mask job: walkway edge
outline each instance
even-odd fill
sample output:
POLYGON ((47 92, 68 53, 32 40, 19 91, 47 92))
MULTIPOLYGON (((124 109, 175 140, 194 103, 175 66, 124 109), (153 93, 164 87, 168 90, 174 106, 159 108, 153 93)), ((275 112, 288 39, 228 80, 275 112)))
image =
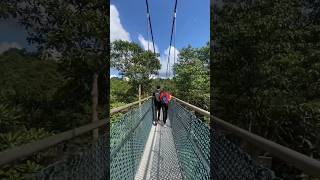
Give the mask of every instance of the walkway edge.
POLYGON ((143 152, 143 156, 141 158, 140 163, 138 168, 134 179, 137 180, 141 180, 145 179, 147 171, 147 167, 148 168, 151 155, 153 147, 155 136, 156 126, 153 125, 151 129, 143 152))

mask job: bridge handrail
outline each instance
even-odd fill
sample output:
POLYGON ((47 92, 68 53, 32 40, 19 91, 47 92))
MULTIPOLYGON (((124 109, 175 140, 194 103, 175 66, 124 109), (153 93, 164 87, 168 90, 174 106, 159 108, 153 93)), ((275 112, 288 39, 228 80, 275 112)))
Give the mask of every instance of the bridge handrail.
POLYGON ((110 115, 111 115, 124 110, 140 103, 141 102, 145 101, 151 98, 153 96, 148 96, 150 97, 147 97, 138 101, 124 105, 125 106, 118 107, 110 110, 110 115))
POLYGON ((195 106, 184 101, 176 97, 172 96, 173 98, 174 99, 175 99, 180 103, 199 113, 207 117, 210 117, 210 112, 207 111, 195 106))
MULTIPOLYGON (((78 136, 96 129, 106 125, 109 123, 109 119, 103 119, 98 121, 87 124, 73 129, 54 135, 48 137, 37 141, 24 144, 20 146, 11 148, 4 151, 0 152, 0 166, 7 164, 20 159, 31 155, 34 153, 44 150, 60 143, 74 138, 78 136)), ((152 96, 145 98, 140 100, 120 107, 110 110, 110 114, 114 114, 115 113, 123 110, 149 99, 152 96)))
POLYGON ((259 148, 271 153, 271 154, 301 170, 304 172, 314 176, 320 176, 320 161, 317 160, 298 152, 276 143, 238 127, 209 114, 211 113, 188 103, 177 98, 173 97, 175 99, 180 103, 201 114, 208 117, 212 118, 213 122, 217 124, 218 126, 223 128, 229 131, 247 141, 253 144, 259 148))

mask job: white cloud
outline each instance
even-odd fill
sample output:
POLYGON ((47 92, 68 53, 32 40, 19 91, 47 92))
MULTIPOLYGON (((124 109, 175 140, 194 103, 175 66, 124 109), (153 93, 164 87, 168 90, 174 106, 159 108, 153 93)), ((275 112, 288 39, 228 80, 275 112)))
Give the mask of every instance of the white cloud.
POLYGON ((112 75, 114 74, 110 75, 110 79, 115 77, 119 77, 116 75, 112 75))
POLYGON ((12 48, 22 49, 22 46, 16 42, 0 42, 0 54, 1 54, 6 51, 12 48))
MULTIPOLYGON (((161 68, 159 72, 161 78, 165 78, 166 77, 167 67, 168 60, 169 54, 169 46, 164 52, 162 56, 160 58, 161 68)), ((172 68, 174 63, 174 56, 176 64, 178 60, 179 50, 172 46, 171 46, 169 62, 169 71, 168 76, 171 77, 173 76, 173 72, 172 68)))
POLYGON ((129 32, 126 31, 122 25, 120 19, 119 13, 115 5, 110 5, 110 41, 112 42, 116 40, 118 40, 131 41, 129 32))
MULTIPOLYGON (((140 43, 146 51, 148 48, 148 42, 149 44, 149 50, 153 51, 153 45, 152 41, 147 41, 140 33, 138 36, 138 39, 140 43)), ((159 53, 159 50, 156 44, 155 45, 155 49, 156 53, 159 53)))

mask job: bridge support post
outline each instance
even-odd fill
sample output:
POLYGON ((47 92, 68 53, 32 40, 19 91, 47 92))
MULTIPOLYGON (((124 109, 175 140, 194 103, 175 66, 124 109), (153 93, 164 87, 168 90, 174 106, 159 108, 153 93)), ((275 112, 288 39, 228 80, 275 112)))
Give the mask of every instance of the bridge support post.
MULTIPOLYGON (((92 102, 92 122, 98 121, 98 114, 97 110, 98 102, 98 74, 96 73, 94 73, 93 78, 91 94, 92 102)), ((98 139, 99 133, 98 129, 94 129, 92 133, 93 133, 93 139, 96 140, 98 139)))
POLYGON ((141 106, 141 84, 139 84, 139 93, 138 91, 139 95, 138 94, 139 97, 139 109, 141 106))

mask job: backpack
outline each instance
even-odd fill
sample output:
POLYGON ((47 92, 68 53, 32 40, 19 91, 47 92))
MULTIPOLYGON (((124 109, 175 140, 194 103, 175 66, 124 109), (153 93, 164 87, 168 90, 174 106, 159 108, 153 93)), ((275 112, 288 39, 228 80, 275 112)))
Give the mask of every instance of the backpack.
POLYGON ((160 91, 157 91, 156 90, 155 95, 156 102, 160 102, 160 91))
POLYGON ((166 104, 167 106, 168 102, 167 95, 165 94, 162 98, 162 104, 166 104))

